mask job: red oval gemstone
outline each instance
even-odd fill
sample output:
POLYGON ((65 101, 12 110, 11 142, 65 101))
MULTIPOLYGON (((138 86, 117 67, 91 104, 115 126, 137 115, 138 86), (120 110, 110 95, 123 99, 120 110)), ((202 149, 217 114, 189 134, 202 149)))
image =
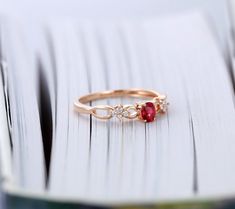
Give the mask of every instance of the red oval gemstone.
POLYGON ((156 114, 156 109, 153 103, 151 102, 146 102, 145 105, 142 106, 141 111, 141 115, 142 119, 146 121, 146 122, 150 122, 154 121, 156 114))

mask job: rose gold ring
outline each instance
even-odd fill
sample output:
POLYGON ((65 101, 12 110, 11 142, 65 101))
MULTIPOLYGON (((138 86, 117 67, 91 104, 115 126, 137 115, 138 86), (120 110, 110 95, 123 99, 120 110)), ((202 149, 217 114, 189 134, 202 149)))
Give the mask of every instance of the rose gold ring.
POLYGON ((80 113, 90 114, 99 119, 108 120, 115 116, 120 119, 126 118, 127 119, 138 119, 145 122, 151 122, 155 120, 157 115, 161 113, 166 113, 168 104, 166 100, 166 96, 159 93, 151 90, 135 89, 126 89, 124 90, 119 90, 105 91, 94 93, 89 94, 81 97, 74 103, 75 110, 80 113), (90 106, 86 104, 96 100, 113 98, 116 97, 133 97, 137 98, 148 99, 145 101, 141 101, 134 104, 120 104, 112 106, 110 105, 102 105, 90 106))

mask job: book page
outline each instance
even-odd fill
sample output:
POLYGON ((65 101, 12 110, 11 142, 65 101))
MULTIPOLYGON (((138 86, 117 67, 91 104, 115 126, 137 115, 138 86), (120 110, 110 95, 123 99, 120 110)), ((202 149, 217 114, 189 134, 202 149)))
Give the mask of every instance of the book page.
MULTIPOLYGON (((234 192, 233 181, 234 165, 231 161, 235 151, 233 144, 233 139, 235 135, 232 125, 235 121, 233 94, 225 63, 217 47, 216 39, 208 27, 206 22, 201 15, 195 14, 173 18, 111 23, 96 23, 92 22, 80 23, 67 23, 62 27, 58 25, 51 29, 52 40, 56 48, 55 59, 58 63, 58 83, 63 82, 57 95, 63 100, 58 105, 58 115, 61 115, 58 132, 60 137, 55 139, 49 190, 51 194, 98 199, 107 199, 115 201, 138 200, 164 200, 211 196, 230 194, 234 192), (144 124, 137 121, 120 121, 114 118, 110 121, 104 122, 72 111, 72 102, 85 93, 111 89, 133 88, 133 87, 153 89, 167 94, 170 104, 168 113, 158 118, 155 123, 144 124)), ((91 104, 107 104, 134 103, 132 99, 118 99, 107 101, 96 101, 91 104)))
MULTIPOLYGON (((14 175, 18 178, 17 184, 31 190, 36 190, 51 196, 78 200, 114 202, 132 202, 183 200, 200 197, 213 197, 230 195, 235 193, 234 181, 235 165, 232 161, 235 151, 234 141, 235 133, 233 126, 235 122, 234 99, 231 83, 224 60, 218 48, 216 38, 212 33, 204 16, 198 13, 193 13, 170 17, 121 21, 93 21, 87 20, 77 21, 69 19, 36 25, 27 22, 15 28, 13 23, 5 35, 11 47, 7 50, 6 59, 9 63, 10 85, 14 89, 11 96, 12 116, 16 124, 14 135, 13 166, 16 171, 14 175), (115 117, 107 121, 101 121, 91 116, 77 113, 74 109, 74 103, 81 95, 106 90, 123 89, 140 88, 154 90, 167 95, 170 105, 167 113, 158 117, 154 123, 145 123, 134 120, 120 120, 115 117), (22 31, 22 39, 26 42, 24 47, 18 36, 18 31, 22 31), (47 118, 50 122, 45 131, 42 127, 47 118), (40 101, 37 91, 42 91, 43 96, 40 101), (48 164, 44 157, 51 153, 48 164), (31 76, 25 84, 26 74, 31 76), (43 114, 41 106, 45 106, 46 110, 43 114), (37 181, 37 188, 31 183, 37 181), (38 72, 43 82, 39 82, 38 72), (49 132, 45 141, 44 135, 49 132), (24 180, 20 179, 23 174, 24 180)), ((114 99, 93 101, 89 105, 107 104, 111 105, 132 104, 142 99, 122 98, 114 99)))

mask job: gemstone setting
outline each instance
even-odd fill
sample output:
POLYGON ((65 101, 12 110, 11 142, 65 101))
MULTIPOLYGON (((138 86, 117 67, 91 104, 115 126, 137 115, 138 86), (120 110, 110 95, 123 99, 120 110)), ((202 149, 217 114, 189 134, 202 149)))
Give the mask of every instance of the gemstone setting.
POLYGON ((156 108, 154 104, 155 103, 150 102, 146 102, 144 105, 143 104, 140 110, 140 115, 141 119, 145 121, 146 122, 151 122, 155 120, 156 116, 156 108))
POLYGON ((117 105, 115 106, 114 107, 114 108, 112 112, 112 116, 114 116, 121 120, 122 120, 123 117, 128 118, 129 114, 128 110, 122 105, 117 105))
POLYGON ((112 116, 116 116, 118 119, 122 119, 124 111, 124 109, 122 105, 116 105, 114 108, 113 113, 112 111, 112 116))
POLYGON ((159 103, 158 104, 160 112, 163 113, 167 112, 168 107, 169 103, 165 100, 167 99, 166 98, 159 100, 159 103))

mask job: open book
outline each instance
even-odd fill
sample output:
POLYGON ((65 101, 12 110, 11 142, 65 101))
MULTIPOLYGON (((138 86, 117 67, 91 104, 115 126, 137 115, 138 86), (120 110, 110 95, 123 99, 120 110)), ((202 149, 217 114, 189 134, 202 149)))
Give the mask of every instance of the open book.
MULTIPOLYGON (((121 204, 154 203, 203 199, 229 198, 235 196, 235 126, 234 95, 228 69, 218 48, 216 39, 207 22, 201 14, 195 13, 157 19, 148 19, 121 21, 85 21, 66 20, 43 22, 5 18, 1 23, 1 56, 5 88, 6 108, 9 104, 8 118, 5 114, 4 104, 0 111, 9 124, 10 136, 9 141, 5 130, 1 141, 2 169, 5 181, 3 184, 6 192, 63 200, 79 202, 110 204, 121 204), (82 116, 74 111, 74 102, 78 97, 88 93, 105 90, 135 88, 152 89, 167 94, 170 105, 166 115, 158 118, 156 122, 147 124, 137 121, 120 121, 114 118, 106 122, 87 116, 82 116)), ((91 104, 107 104, 134 103, 132 98, 124 99, 118 98, 107 101, 96 101, 91 104)), ((6 123, 0 128, 6 130, 6 123)), ((5 98, 1 90, 1 99, 5 98)))

